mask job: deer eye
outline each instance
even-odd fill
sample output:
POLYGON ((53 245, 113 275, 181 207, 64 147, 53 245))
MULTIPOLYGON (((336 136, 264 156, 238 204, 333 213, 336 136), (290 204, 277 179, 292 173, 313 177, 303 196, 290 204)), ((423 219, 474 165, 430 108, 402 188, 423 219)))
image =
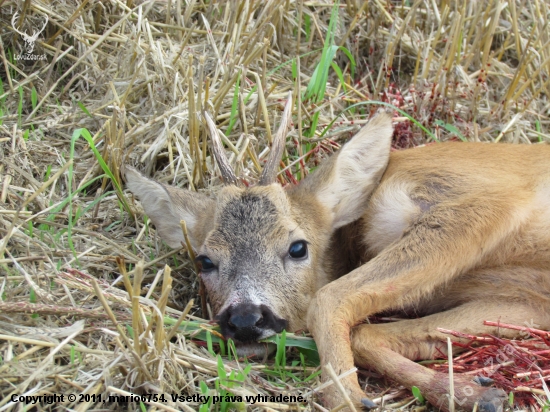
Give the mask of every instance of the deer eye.
POLYGON ((216 266, 214 264, 207 256, 198 256, 195 261, 199 267, 202 273, 203 272, 208 272, 214 270, 216 266))
POLYGON ((307 243, 304 241, 298 241, 293 243, 292 243, 289 249, 288 253, 291 258, 296 259, 302 259, 306 257, 307 255, 307 243))

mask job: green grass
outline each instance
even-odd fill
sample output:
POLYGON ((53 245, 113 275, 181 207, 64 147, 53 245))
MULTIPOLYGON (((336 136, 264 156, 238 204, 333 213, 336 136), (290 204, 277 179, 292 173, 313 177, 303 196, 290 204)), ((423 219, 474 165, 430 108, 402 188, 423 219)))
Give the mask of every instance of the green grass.
POLYGON ((420 403, 422 406, 425 402, 425 400, 420 390, 417 386, 412 386, 411 390, 413 395, 419 404, 420 403))
MULTIPOLYGON (((260 342, 276 344, 275 356, 262 371, 273 384, 279 386, 286 382, 292 382, 292 384, 304 384, 316 378, 321 372, 310 373, 306 370, 307 366, 319 366, 320 362, 316 345, 313 339, 301 336, 284 331, 280 333, 263 340, 260 342), (295 348, 291 357, 287 357, 289 348, 295 348), (293 371, 289 370, 289 361, 293 371), (299 367, 304 368, 300 372, 299 367)), ((243 376, 234 371, 235 375, 226 376, 225 370, 221 370, 225 360, 230 361, 237 359, 235 343, 230 339, 225 342, 219 336, 219 327, 210 325, 205 321, 183 321, 180 326, 181 333, 189 339, 205 342, 208 352, 218 360, 218 377, 223 386, 231 388, 231 382, 243 382, 251 367, 245 359, 246 366, 243 371, 243 376)), ((176 319, 166 316, 164 320, 165 325, 175 325, 176 319)), ((217 410, 225 411, 228 406, 222 402, 217 410)), ((224 393, 217 386, 215 390, 219 393, 224 393)))
POLYGON ((17 108, 18 122, 18 127, 21 128, 22 122, 22 116, 24 97, 23 89, 20 85, 18 88, 19 99, 17 108))
POLYGON ((333 6, 327 32, 320 60, 313 73, 306 89, 304 96, 304 100, 310 100, 317 103, 324 99, 327 81, 328 80, 329 68, 338 48, 334 43, 335 31, 336 25, 338 18, 338 12, 339 2, 336 2, 333 6))
POLYGON ((234 87, 234 91, 231 109, 229 125, 225 133, 228 137, 238 119, 239 101, 240 85, 241 73, 239 72, 237 76, 237 79, 234 87))
MULTIPOLYGON (((303 96, 304 101, 310 101, 315 104, 322 102, 325 98, 325 93, 329 75, 329 68, 331 67, 337 76, 344 91, 347 92, 347 88, 343 73, 341 69, 336 63, 334 59, 338 50, 342 51, 350 61, 350 74, 353 79, 355 76, 355 60, 351 52, 345 47, 335 45, 335 36, 336 26, 338 19, 339 1, 332 6, 331 15, 320 59, 314 70, 303 96)), ((311 122, 306 133, 307 137, 314 137, 317 127, 320 111, 316 110, 313 114, 311 122)), ((297 76, 293 74, 293 79, 297 76)))
POLYGON ((311 36, 311 16, 307 13, 303 15, 303 23, 304 29, 306 36, 305 41, 307 42, 310 40, 311 36))
POLYGON ((33 86, 31 90, 31 104, 33 111, 36 107, 38 102, 38 97, 37 92, 35 87, 33 86))
POLYGON ((0 99, 0 127, 4 122, 3 118, 6 112, 6 104, 7 95, 5 95, 4 87, 2 79, 0 77, 0 96, 2 96, 0 99))
POLYGON ((76 359, 76 350, 75 345, 71 345, 70 350, 70 363, 73 364, 75 363, 76 359))
MULTIPOLYGON (((35 304, 33 303, 37 303, 37 296, 35 291, 32 287, 30 290, 29 298, 29 302, 35 304)), ((39 314, 35 313, 30 316, 34 319, 35 319, 39 317, 39 314)))
MULTIPOLYGON (((290 59, 280 64, 271 70, 267 72, 267 77, 271 76, 276 73, 282 68, 287 66, 288 65, 293 63, 294 59, 290 59)), ((248 93, 244 99, 244 104, 248 103, 249 100, 257 90, 257 86, 255 86, 251 88, 251 89, 248 93)), ((320 51, 322 49, 317 49, 300 55, 299 58, 303 58, 316 53, 320 51)))
POLYGON ((94 142, 91 134, 87 129, 81 128, 74 131, 72 136, 70 150, 70 159, 74 159, 75 143, 81 136, 86 140, 95 157, 105 174, 92 179, 80 187, 76 192, 72 193, 73 169, 73 164, 69 165, 68 176, 68 196, 63 205, 69 202, 67 233, 69 246, 75 257, 77 256, 72 239, 72 228, 81 215, 93 207, 105 197, 112 192, 108 192, 104 193, 96 199, 82 211, 77 210, 77 213, 73 219, 72 200, 78 191, 84 190, 92 183, 97 180, 106 176, 111 180, 116 194, 124 209, 133 218, 133 213, 125 197, 121 186, 97 149, 94 142))
POLYGON ((458 128, 451 124, 444 122, 441 120, 437 119, 434 123, 436 125, 444 128, 452 134, 457 136, 460 140, 465 142, 467 140, 463 135, 458 128))
MULTIPOLYGON (((544 379, 542 379, 541 380, 543 387, 543 389, 545 393, 546 399, 541 400, 542 411, 546 412, 550 411, 550 391, 544 379)), ((542 378, 542 374, 541 377, 542 378)))
POLYGON ((82 102, 78 101, 76 102, 78 106, 82 111, 84 113, 90 117, 93 118, 93 117, 90 112, 82 102))
MULTIPOLYGON (((201 394, 205 396, 209 396, 209 392, 210 392, 208 387, 204 381, 200 381, 199 386, 200 384, 201 394)), ((208 412, 212 403, 212 398, 210 398, 206 404, 202 404, 199 408, 199 412, 208 412)))

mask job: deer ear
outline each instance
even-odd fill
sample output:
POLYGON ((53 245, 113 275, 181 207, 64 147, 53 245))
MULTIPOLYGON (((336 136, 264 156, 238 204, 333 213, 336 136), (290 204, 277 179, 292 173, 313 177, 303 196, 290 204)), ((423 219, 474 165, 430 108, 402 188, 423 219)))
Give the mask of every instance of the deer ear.
POLYGON ((146 213, 154 224, 160 237, 172 248, 179 248, 185 242, 179 220, 185 220, 191 243, 194 249, 198 249, 204 241, 213 221, 215 202, 203 194, 162 184, 144 176, 129 166, 124 166, 124 174, 127 187, 141 202, 146 213))
POLYGON ((378 114, 333 156, 302 182, 299 187, 300 190, 307 190, 332 212, 333 218, 332 227, 336 229, 354 221, 360 218, 364 212, 369 198, 379 182, 388 164, 390 152, 393 129, 390 115, 383 112, 378 114))

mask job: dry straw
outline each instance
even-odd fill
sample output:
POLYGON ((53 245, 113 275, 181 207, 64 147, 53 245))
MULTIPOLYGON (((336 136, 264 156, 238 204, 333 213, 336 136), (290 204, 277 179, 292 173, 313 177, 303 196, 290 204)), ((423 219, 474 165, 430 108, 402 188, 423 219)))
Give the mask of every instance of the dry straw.
MULTIPOLYGON (((300 365, 275 368, 254 362, 245 374, 246 362, 225 359, 221 365, 206 344, 189 339, 213 327, 195 316, 207 315, 191 304, 199 283, 187 254, 163 246, 129 194, 115 191, 123 163, 131 164, 160 181, 214 194, 222 183, 214 162, 202 113, 208 112, 218 130, 232 168, 249 184, 257 183, 289 91, 293 93, 293 130, 289 133, 278 177, 282 184, 295 182, 352 135, 376 108, 374 100, 400 108, 394 143, 395 148, 415 146, 434 139, 459 139, 537 144, 550 139, 549 114, 550 57, 549 4, 544 1, 432 1, 346 0, 337 7, 338 17, 331 26, 333 2, 296 0, 194 1, 73 0, 60 2, 0 0, 0 245, 0 411, 20 408, 10 400, 10 394, 38 395, 55 393, 89 395, 82 403, 66 401, 64 407, 81 411, 100 408, 120 410, 118 403, 97 404, 97 396, 144 394, 199 394, 225 388, 235 394, 308 393, 307 403, 280 406, 269 402, 250 406, 251 410, 302 410, 321 407, 315 391, 321 384, 315 368, 300 365), (353 61, 341 50, 335 56, 336 69, 330 68, 326 88, 315 104, 303 98, 327 39, 347 49, 353 61), (31 34, 48 16, 47 28, 37 36, 30 60, 19 59, 26 42, 14 29, 31 34), (120 204, 128 199, 137 216, 131 217, 120 204), (89 138, 73 135, 80 127, 89 130, 89 138), (14 13, 19 13, 15 28, 10 24, 14 13), (346 111, 351 104, 370 102, 346 111), (246 376, 242 382, 235 384, 235 376, 246 376)), ((412 404, 405 391, 369 378, 366 395, 396 407, 412 404)), ((169 400, 143 402, 153 410, 197 410, 200 404, 169 400)), ((540 385, 526 389, 540 398, 544 393, 540 385)))

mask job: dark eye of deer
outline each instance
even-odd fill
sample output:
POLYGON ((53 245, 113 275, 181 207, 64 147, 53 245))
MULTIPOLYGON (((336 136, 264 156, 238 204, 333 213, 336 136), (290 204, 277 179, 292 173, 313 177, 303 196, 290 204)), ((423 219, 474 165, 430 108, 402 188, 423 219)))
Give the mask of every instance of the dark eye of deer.
POLYGON ((216 268, 215 267, 214 263, 206 256, 199 256, 196 258, 196 262, 200 268, 201 272, 207 272, 211 271, 216 268))
POLYGON ((306 257, 307 255, 307 245, 305 241, 297 241, 292 244, 289 249, 289 256, 294 259, 301 259, 306 257))

